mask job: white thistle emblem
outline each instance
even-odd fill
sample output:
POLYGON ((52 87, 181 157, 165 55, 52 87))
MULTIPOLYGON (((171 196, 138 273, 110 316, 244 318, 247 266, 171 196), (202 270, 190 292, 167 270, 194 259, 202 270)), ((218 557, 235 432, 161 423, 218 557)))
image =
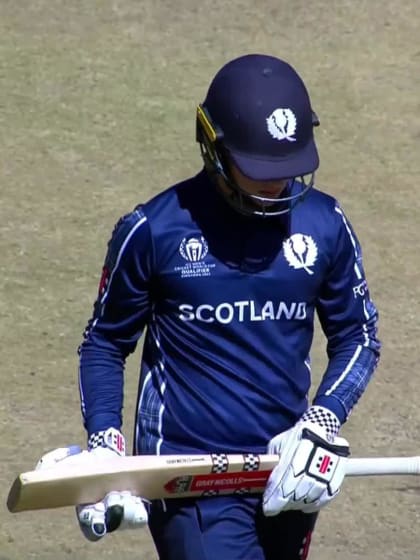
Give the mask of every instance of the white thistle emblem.
POLYGON ((298 233, 296 233, 283 242, 283 247, 284 255, 290 266, 296 269, 303 269, 310 275, 314 274, 313 270, 309 269, 315 264, 318 254, 318 250, 315 242, 311 236, 298 233))
POLYGON ((291 137, 295 134, 297 123, 295 115, 291 109, 287 108, 278 108, 272 112, 272 113, 266 120, 268 130, 272 137, 280 141, 282 140, 286 140, 290 142, 295 142, 296 138, 291 137))

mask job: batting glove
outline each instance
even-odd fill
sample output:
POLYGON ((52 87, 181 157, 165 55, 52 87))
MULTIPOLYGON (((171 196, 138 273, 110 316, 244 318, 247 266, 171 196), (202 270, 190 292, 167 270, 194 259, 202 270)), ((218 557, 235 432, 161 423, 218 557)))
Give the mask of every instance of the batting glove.
MULTIPOLYGON (((100 502, 93 504, 83 504, 76 506, 76 513, 80 528, 85 537, 91 541, 97 541, 107 534, 119 529, 137 528, 145 526, 148 521, 148 515, 143 500, 127 491, 115 491, 108 494, 100 502)), ((57 467, 58 464, 75 464, 82 465, 93 460, 103 461, 125 455, 125 442, 124 437, 117 429, 111 428, 103 432, 96 433, 91 435, 88 442, 88 450, 81 450, 80 446, 75 445, 56 449, 43 455, 36 465, 37 470, 57 467)))
MULTIPOLYGON (((128 491, 116 491, 108 494, 99 502, 95 504, 83 504, 76 506, 76 513, 81 531, 88 540, 97 541, 107 534, 119 529, 129 529, 143 527, 148 523, 148 515, 143 500, 128 491)), ((88 441, 88 453, 103 460, 111 459, 125 455, 125 440, 123 435, 117 430, 112 427, 105 431, 92 434, 88 441)))
POLYGON ((263 511, 266 516, 273 516, 285 510, 296 509, 309 513, 317 511, 329 503, 339 492, 345 476, 347 458, 350 453, 348 442, 343 438, 337 436, 340 426, 338 418, 328 409, 318 406, 312 406, 305 413, 295 426, 283 433, 276 436, 269 442, 268 453, 279 455, 279 462, 270 475, 263 497, 263 511))
POLYGON ((142 499, 134 495, 128 492, 111 492, 107 494, 103 500, 95 504, 87 504, 76 506, 76 512, 80 528, 85 537, 91 541, 97 541, 107 534, 119 529, 134 529, 142 527, 146 525, 148 521, 148 514, 142 499))

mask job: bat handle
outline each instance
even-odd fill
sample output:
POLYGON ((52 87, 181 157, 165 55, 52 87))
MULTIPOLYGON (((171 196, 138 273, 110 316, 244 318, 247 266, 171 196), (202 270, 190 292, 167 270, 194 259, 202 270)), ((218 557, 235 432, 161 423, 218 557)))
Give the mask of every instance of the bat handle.
POLYGON ((420 456, 414 456, 412 457, 395 457, 373 458, 353 458, 349 460, 346 470, 346 476, 365 476, 388 475, 420 475, 420 456))

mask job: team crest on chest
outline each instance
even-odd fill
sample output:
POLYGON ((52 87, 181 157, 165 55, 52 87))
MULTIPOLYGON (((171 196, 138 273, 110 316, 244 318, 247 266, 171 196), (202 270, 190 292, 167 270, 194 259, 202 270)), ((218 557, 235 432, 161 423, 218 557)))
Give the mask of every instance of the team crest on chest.
POLYGON ((314 266, 317 259, 318 253, 318 249, 314 240, 311 236, 299 233, 296 233, 283 242, 283 250, 285 258, 290 266, 295 269, 302 269, 311 275, 315 272, 310 268, 314 266))
POLYGON ((186 262, 181 266, 176 266, 174 270, 180 274, 182 278, 200 277, 211 276, 211 270, 215 267, 215 263, 209 263, 205 261, 207 255, 209 250, 207 241, 203 236, 195 235, 196 236, 184 237, 179 246, 179 253, 186 262))

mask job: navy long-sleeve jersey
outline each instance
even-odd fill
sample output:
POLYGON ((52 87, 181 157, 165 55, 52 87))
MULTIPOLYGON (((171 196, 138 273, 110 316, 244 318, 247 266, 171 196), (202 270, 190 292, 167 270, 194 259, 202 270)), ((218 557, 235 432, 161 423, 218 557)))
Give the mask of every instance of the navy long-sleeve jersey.
POLYGON ((335 199, 313 188, 290 214, 275 218, 250 218, 233 211, 203 172, 165 191, 118 221, 110 240, 97 300, 80 349, 80 390, 84 421, 88 434, 111 427, 122 427, 123 376, 125 359, 134 350, 142 332, 146 330, 140 372, 134 453, 264 452, 269 439, 292 426, 307 408, 310 383, 310 353, 316 312, 327 339, 328 366, 313 402, 331 409, 343 423, 368 384, 378 360, 380 345, 376 334, 377 312, 370 298, 362 263, 361 249, 353 229, 335 199))

